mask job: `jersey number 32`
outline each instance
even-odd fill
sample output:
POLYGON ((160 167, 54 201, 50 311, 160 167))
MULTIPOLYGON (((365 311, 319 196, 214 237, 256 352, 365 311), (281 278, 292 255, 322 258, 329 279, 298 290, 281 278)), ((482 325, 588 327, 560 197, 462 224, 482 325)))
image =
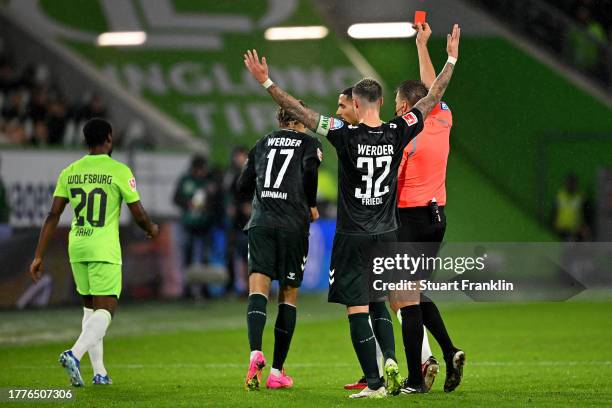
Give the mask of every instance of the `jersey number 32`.
POLYGON ((362 176, 362 180, 366 182, 365 192, 363 188, 355 188, 355 197, 361 199, 366 198, 381 197, 389 192, 389 186, 387 185, 382 186, 383 182, 389 174, 392 156, 383 156, 379 157, 357 157, 357 168, 367 168, 367 174, 362 176), (373 181, 375 170, 375 169, 385 168, 373 184, 373 181))

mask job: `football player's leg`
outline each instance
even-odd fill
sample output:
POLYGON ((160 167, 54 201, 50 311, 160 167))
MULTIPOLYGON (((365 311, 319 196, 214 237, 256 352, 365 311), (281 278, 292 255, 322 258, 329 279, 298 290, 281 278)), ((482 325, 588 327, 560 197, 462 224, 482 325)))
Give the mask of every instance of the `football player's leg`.
POLYGON ((376 347, 374 334, 368 320, 369 318, 369 308, 366 304, 362 306, 351 306, 347 307, 348 316, 350 327, 350 332, 353 345, 370 390, 376 390, 384 385, 380 377, 378 367, 376 360, 376 347))
POLYGON ((370 316, 374 333, 382 352, 384 361, 384 373, 387 379, 386 383, 387 391, 392 395, 397 395, 400 391, 402 380, 397 363, 397 359, 395 353, 395 344, 393 330, 393 324, 389 313, 384 302, 370 302, 369 307, 370 316))
POLYGON ((394 311, 400 310, 402 321, 402 335, 408 368, 408 377, 402 390, 403 393, 424 392, 424 388, 423 377, 421 369, 421 353, 424 331, 421 311, 419 304, 419 294, 418 290, 411 291, 391 292, 391 306, 394 311))
MULTIPOLYGON (((427 332, 428 331, 424 330, 423 335, 423 343, 421 351, 421 365, 424 381, 425 388, 428 392, 432 387, 436 376, 439 372, 439 363, 433 355, 430 346, 427 332)), ((396 315, 401 325, 402 320, 401 315, 401 310, 397 311, 396 315)))
MULTIPOLYGON (((103 360, 103 339, 100 339, 97 343, 92 346, 88 351, 94 374, 93 381, 94 384, 111 384, 112 382, 108 376, 103 360)), ((84 312, 82 323, 82 330, 84 330, 87 320, 92 316, 94 311, 93 304, 93 297, 89 295, 87 296, 83 296, 84 312)))
POLYGON ((397 361, 395 353, 395 344, 393 330, 393 325, 390 314, 384 302, 370 302, 369 307, 369 312, 373 330, 383 355, 384 360, 391 359, 397 361))
POLYGON ((423 323, 434 337, 440 346, 444 355, 447 356, 457 350, 452 341, 448 333, 442 317, 436 305, 430 298, 423 294, 421 294, 421 307, 423 318, 423 323))
MULTIPOLYGON (((430 347, 428 336, 426 330, 424 330, 423 336, 423 340, 421 352, 421 364, 425 364, 429 358, 433 356, 433 354, 430 347)), ((428 327, 425 323, 425 319, 423 316, 424 326, 424 327, 428 327)))
POLYGON ((465 355, 463 351, 454 346, 446 329, 444 322, 438 309, 434 302, 422 293, 421 298, 421 308, 423 316, 423 322, 439 344, 443 352, 443 356, 446 363, 446 376, 444 388, 445 392, 450 392, 457 388, 461 382, 463 370, 463 366, 465 362, 465 355))
POLYGON ((252 390, 257 390, 261 381, 261 377, 262 371, 265 366, 265 359, 262 351, 262 339, 267 317, 267 297, 269 293, 271 278, 265 275, 257 272, 252 272, 249 277, 249 286, 250 292, 248 300, 247 313, 247 328, 250 350, 249 366, 245 382, 247 389, 252 390))
POLYGON ((297 298, 298 288, 289 286, 282 286, 279 293, 279 300, 278 313, 275 325, 275 337, 273 361, 272 368, 266 384, 268 388, 290 388, 293 384, 293 379, 285 373, 284 364, 287 357, 296 324, 297 310, 297 298))
MULTIPOLYGON (((84 314, 82 322, 82 331, 79 337, 82 336, 86 320, 93 314, 93 300, 90 294, 89 277, 87 263, 78 262, 80 263, 71 263, 71 267, 78 294, 83 295, 84 309, 84 314)), ((80 358, 75 357, 71 350, 67 350, 60 354, 59 361, 66 371, 69 377, 71 384, 75 386, 83 386, 83 380, 80 371, 80 358)))
POLYGON ((250 390, 257 390, 261 381, 262 370, 265 366, 265 359, 262 351, 262 339, 267 317, 267 304, 271 280, 276 278, 276 243, 275 231, 268 228, 256 227, 250 229, 248 233, 248 260, 249 282, 249 294, 247 310, 247 331, 251 353, 250 354, 249 365, 245 382, 246 387, 250 390))
POLYGON ((251 352, 251 357, 256 352, 261 352, 262 348, 262 339, 267 317, 267 305, 271 279, 266 275, 256 272, 252 272, 249 277, 249 294, 247 310, 247 321, 248 335, 251 352))

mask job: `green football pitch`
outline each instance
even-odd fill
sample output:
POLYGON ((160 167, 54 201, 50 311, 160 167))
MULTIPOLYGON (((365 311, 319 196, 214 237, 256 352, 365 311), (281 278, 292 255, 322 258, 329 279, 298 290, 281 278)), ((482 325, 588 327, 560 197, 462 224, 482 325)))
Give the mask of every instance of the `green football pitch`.
MULTIPOLYGON (((140 406, 250 406, 280 406, 284 407, 357 405, 382 406, 393 404, 423 406, 601 406, 612 405, 612 302, 533 303, 527 304, 457 303, 439 305, 456 343, 466 351, 467 361, 462 385, 452 394, 443 393, 444 367, 429 394, 392 397, 381 400, 354 401, 346 398, 349 392, 342 389, 342 385, 359 377, 359 369, 350 341, 348 324, 341 306, 327 304, 321 296, 303 296, 298 311, 298 325, 286 366, 288 373, 294 377, 295 385, 292 390, 248 392, 242 386, 249 353, 245 325, 245 303, 238 301, 216 302, 198 306, 186 303, 138 303, 121 306, 105 340, 105 363, 115 384, 111 386, 90 386, 92 371, 86 356, 81 364, 87 386, 75 390, 75 401, 64 405, 89 407, 140 406)), ((67 388, 67 378, 57 362, 58 353, 71 346, 80 329, 81 311, 79 307, 50 310, 0 313, 0 388, 67 388)), ((276 303, 269 304, 268 324, 264 336, 264 353, 271 359, 276 303)), ((403 374, 406 370, 398 325, 396 321, 396 346, 403 374)), ((13 405, 23 407, 29 403, 20 402, 13 405)), ((434 347, 435 355, 440 356, 439 348, 434 347)), ((44 404, 55 407, 60 403, 44 404)))

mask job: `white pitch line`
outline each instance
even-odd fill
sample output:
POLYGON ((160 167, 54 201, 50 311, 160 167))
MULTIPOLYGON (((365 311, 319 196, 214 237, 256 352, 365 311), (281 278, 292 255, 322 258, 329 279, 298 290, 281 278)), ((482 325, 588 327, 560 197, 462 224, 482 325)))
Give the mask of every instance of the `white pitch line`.
MULTIPOLYGON (((603 360, 601 361, 518 361, 514 362, 506 361, 485 361, 467 362, 467 366, 559 366, 557 367, 568 366, 586 365, 595 366, 608 366, 612 365, 612 361, 603 360)), ((208 369, 231 368, 243 368, 247 365, 244 362, 240 363, 212 363, 196 364, 192 363, 150 364, 110 364, 113 368, 134 369, 150 369, 195 368, 208 369)), ((342 363, 300 363, 290 364, 294 368, 333 368, 354 367, 356 363, 342 363)), ((44 364, 46 365, 26 365, 12 366, 4 367, 14 369, 57 369, 56 365, 44 364)))

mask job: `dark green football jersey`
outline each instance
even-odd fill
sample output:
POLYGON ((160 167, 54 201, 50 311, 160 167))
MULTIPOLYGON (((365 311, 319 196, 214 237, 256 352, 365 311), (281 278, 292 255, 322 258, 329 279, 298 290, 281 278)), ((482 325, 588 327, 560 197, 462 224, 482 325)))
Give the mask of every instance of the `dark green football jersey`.
POLYGON ((262 226, 295 231, 308 231, 310 220, 310 210, 308 205, 303 181, 305 163, 310 160, 322 161, 321 144, 319 140, 306 134, 287 129, 283 129, 271 133, 260 139, 250 151, 245 173, 255 173, 255 192, 251 217, 245 228, 247 230, 256 226, 262 226))
POLYGON ((397 189, 398 169, 401 163, 404 148, 423 128, 423 119, 420 110, 414 109, 404 115, 396 118, 375 128, 362 124, 352 126, 338 119, 321 116, 317 129, 317 133, 327 138, 337 151, 338 161, 338 210, 336 231, 341 233, 356 234, 381 234, 396 230, 399 226, 397 216, 397 189))

